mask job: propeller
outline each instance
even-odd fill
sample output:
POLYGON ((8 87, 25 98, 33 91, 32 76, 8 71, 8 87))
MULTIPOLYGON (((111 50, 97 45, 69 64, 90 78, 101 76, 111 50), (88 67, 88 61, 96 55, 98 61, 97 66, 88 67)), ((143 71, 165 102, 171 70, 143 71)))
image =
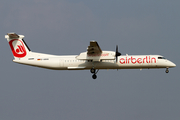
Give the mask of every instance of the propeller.
POLYGON ((118 45, 116 45, 116 55, 115 53, 116 60, 116 64, 118 59, 117 58, 117 57, 122 55, 120 54, 122 53, 118 52, 118 45))

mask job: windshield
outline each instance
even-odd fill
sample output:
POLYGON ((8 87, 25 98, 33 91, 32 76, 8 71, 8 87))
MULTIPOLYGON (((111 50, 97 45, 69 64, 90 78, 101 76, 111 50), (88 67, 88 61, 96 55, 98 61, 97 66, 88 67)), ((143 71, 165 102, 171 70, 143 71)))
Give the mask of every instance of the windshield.
POLYGON ((163 57, 162 57, 158 57, 158 59, 167 59, 163 57))

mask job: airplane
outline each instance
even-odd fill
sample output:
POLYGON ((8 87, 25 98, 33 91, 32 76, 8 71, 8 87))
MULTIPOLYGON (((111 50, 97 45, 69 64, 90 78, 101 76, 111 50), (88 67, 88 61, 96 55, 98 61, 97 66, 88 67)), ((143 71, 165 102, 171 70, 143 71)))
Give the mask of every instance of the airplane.
POLYGON ((170 68, 177 66, 172 62, 160 55, 131 55, 125 54, 127 55, 121 55, 121 54, 118 50, 118 46, 116 46, 116 51, 102 51, 100 47, 96 41, 90 41, 90 45, 87 47, 87 51, 83 52, 78 55, 66 55, 62 56, 46 54, 34 52, 33 53, 27 45, 23 38, 26 36, 22 35, 19 35, 15 33, 9 33, 4 37, 6 38, 8 42, 14 57, 13 62, 21 64, 39 67, 48 69, 59 70, 91 70, 89 71, 93 74, 92 76, 93 80, 97 78, 97 74, 100 69, 141 69, 162 68, 166 68, 165 72, 168 73, 170 68))

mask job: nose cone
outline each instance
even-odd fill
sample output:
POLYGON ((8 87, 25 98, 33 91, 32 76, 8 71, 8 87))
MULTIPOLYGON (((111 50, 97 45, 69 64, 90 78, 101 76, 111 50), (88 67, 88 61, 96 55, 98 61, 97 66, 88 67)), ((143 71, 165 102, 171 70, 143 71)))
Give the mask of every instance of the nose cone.
POLYGON ((172 62, 170 62, 169 65, 169 67, 177 67, 175 66, 177 65, 172 62))
POLYGON ((173 67, 176 67, 176 64, 173 63, 173 67))

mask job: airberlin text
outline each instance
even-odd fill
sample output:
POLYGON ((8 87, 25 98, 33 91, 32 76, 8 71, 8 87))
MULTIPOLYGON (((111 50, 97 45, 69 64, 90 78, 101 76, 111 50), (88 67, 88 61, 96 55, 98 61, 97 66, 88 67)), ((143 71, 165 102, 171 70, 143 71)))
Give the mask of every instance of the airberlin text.
POLYGON ((128 57, 120 58, 119 61, 121 64, 130 64, 130 63, 134 64, 139 63, 137 64, 148 63, 156 63, 156 58, 150 56, 140 57, 136 57, 130 56, 132 57, 128 57))

